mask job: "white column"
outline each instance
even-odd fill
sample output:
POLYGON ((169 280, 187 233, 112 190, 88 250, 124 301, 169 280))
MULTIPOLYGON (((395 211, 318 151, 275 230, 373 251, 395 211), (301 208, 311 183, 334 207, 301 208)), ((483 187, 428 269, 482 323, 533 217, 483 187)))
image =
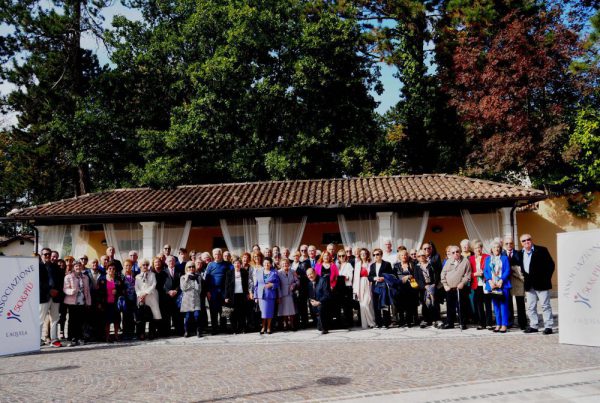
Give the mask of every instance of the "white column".
POLYGON ((270 232, 270 227, 271 217, 255 217, 257 224, 258 244, 262 249, 267 247, 271 247, 270 232))
POLYGON ((502 237, 509 235, 514 237, 511 224, 511 212, 512 208, 510 207, 499 208, 501 215, 501 231, 502 237))
POLYGON ((143 229, 142 244, 142 257, 151 261, 156 254, 157 253, 155 243, 156 229, 158 225, 158 222, 139 222, 143 229))
POLYGON ((392 231, 393 225, 392 220, 393 212, 377 212, 378 226, 379 238, 378 236, 379 247, 383 248, 383 246, 386 240, 391 240, 394 245, 394 241, 392 239, 392 231))

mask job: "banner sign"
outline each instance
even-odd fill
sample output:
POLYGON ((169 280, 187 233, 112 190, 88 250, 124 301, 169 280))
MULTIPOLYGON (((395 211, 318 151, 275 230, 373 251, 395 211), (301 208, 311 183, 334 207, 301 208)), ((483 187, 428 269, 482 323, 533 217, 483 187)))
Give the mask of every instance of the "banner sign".
POLYGON ((39 296, 39 259, 30 257, 0 257, 0 355, 4 355, 35 351, 40 350, 39 296))
POLYGON ((559 342, 564 343, 591 346, 600 346, 600 229, 594 230, 563 233, 557 234, 558 259, 559 317, 559 342))

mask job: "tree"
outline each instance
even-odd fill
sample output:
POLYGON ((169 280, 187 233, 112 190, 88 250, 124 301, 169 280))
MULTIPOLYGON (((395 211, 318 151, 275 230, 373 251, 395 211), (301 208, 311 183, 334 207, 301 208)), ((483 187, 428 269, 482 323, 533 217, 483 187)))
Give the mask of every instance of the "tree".
POLYGON ((10 147, 8 154, 15 156, 13 161, 23 161, 18 169, 27 172, 32 170, 27 187, 30 201, 36 203, 82 194, 97 188, 108 178, 120 177, 118 162, 115 158, 121 149, 118 127, 114 126, 112 117, 102 104, 104 87, 98 81, 108 69, 100 67, 96 57, 91 51, 80 48, 81 37, 84 32, 102 36, 102 18, 99 11, 111 1, 97 0, 41 1, 30 0, 24 1, 2 0, 0 6, 0 21, 7 26, 9 33, 3 39, 2 51, 5 62, 0 71, 0 77, 16 87, 4 100, 4 108, 17 114, 18 123, 9 134, 15 144, 25 144, 25 147, 10 147))
POLYGON ((143 166, 130 165, 130 169, 138 183, 153 186, 172 186, 182 183, 198 183, 248 180, 323 177, 360 174, 368 160, 370 140, 378 134, 374 111, 375 103, 368 91, 376 82, 370 70, 370 61, 360 54, 361 34, 356 21, 339 17, 333 7, 317 2, 295 0, 275 1, 252 1, 231 0, 196 3, 176 1, 168 3, 142 2, 145 22, 118 21, 111 41, 116 48, 113 59, 117 66, 115 71, 151 76, 151 82, 140 85, 140 94, 163 94, 159 104, 167 106, 162 116, 169 116, 168 125, 163 120, 150 118, 138 128, 139 144, 147 158, 143 166))

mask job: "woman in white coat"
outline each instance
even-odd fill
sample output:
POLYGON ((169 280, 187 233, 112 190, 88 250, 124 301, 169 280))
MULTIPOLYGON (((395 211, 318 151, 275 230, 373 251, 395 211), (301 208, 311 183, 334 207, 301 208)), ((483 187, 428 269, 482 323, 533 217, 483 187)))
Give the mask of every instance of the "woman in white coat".
POLYGON ((362 248, 356 261, 354 270, 353 289, 354 298, 359 301, 361 322, 362 328, 371 328, 375 326, 375 318, 372 300, 371 286, 368 278, 370 263, 370 254, 368 250, 364 248, 362 248))
POLYGON ((135 288, 137 299, 138 308, 137 323, 137 334, 139 339, 143 340, 145 336, 146 321, 150 321, 149 337, 154 338, 158 332, 159 322, 162 318, 160 313, 158 293, 156 289, 156 278, 154 273, 149 268, 150 265, 148 259, 143 259, 140 266, 140 274, 136 275, 135 288), (148 307, 150 310, 152 318, 148 318, 148 307))

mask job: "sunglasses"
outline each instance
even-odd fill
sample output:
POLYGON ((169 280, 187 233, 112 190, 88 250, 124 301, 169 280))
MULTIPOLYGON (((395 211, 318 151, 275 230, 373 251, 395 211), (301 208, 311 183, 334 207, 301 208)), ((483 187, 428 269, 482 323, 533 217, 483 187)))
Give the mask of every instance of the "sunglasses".
POLYGON ((338 254, 338 257, 346 257, 346 255, 344 254, 338 254))
POLYGON ((529 241, 530 243, 531 239, 532 238, 529 238, 521 240, 522 243, 528 242, 529 241))
POLYGON ((45 256, 49 256, 52 254, 50 253, 44 253, 41 255, 45 256))
POLYGON ((379 253, 374 253, 373 256, 381 256, 381 254, 379 253))
POLYGON ((461 253, 461 251, 453 251, 449 253, 457 254, 455 253, 461 253))

